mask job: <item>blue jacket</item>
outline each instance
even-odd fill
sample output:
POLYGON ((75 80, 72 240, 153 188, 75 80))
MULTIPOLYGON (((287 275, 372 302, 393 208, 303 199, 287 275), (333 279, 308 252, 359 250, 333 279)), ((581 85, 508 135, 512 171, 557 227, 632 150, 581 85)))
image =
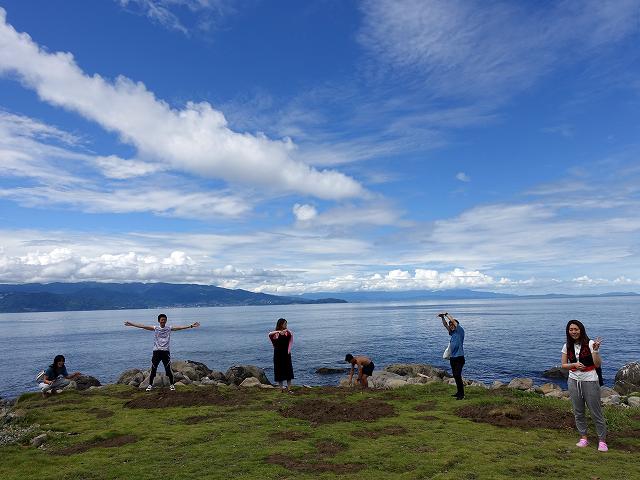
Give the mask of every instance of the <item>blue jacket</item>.
POLYGON ((453 332, 449 331, 450 339, 450 357, 459 357, 464 356, 463 344, 465 332, 459 322, 457 326, 453 332))

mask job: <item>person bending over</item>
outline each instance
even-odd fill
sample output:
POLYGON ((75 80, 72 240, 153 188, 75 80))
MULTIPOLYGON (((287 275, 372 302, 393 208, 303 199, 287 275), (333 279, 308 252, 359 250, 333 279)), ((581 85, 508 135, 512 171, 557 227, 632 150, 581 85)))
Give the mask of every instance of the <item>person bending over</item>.
POLYGON ((170 336, 172 331, 176 331, 199 327, 200 323, 196 322, 186 326, 171 326, 167 325, 167 316, 161 313, 158 317, 159 326, 151 326, 139 324, 127 321, 123 325, 130 326, 147 330, 154 331, 154 342, 152 358, 152 365, 149 380, 149 384, 145 390, 150 392, 153 388, 153 383, 159 363, 162 362, 167 376, 170 382, 170 390, 175 391, 174 379, 170 364, 170 336))
POLYGON ((62 355, 56 355, 51 365, 47 369, 42 377, 42 381, 39 385, 41 389, 43 396, 53 393, 57 390, 60 390, 69 385, 71 380, 78 378, 81 374, 80 372, 75 372, 69 376, 65 364, 65 357, 62 355))
POLYGON ((463 346, 465 334, 464 330, 458 321, 447 313, 437 314, 441 319, 444 326, 447 330, 450 336, 449 348, 450 354, 449 358, 453 376, 456 383, 457 391, 453 396, 458 400, 464 399, 464 385, 462 377, 462 371, 465 361, 463 346))
POLYGON ((351 354, 347 354, 344 361, 351 364, 351 368, 349 376, 349 385, 352 385, 353 374, 356 366, 358 367, 358 376, 356 382, 359 382, 363 388, 368 388, 368 377, 371 376, 375 367, 374 363, 368 357, 360 355, 354 356, 351 354))

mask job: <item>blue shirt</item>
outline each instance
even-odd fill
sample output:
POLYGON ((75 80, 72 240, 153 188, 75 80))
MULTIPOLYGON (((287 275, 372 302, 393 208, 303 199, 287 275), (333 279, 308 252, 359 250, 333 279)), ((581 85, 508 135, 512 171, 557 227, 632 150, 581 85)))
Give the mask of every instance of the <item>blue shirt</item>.
POLYGON ((449 331, 450 339, 450 357, 459 357, 464 356, 463 344, 465 335, 464 330, 459 323, 453 332, 449 331))
POLYGON ((65 365, 62 369, 58 369, 58 372, 56 376, 55 369, 50 366, 49 366, 45 372, 46 378, 50 381, 55 380, 58 376, 63 375, 61 376, 65 377, 69 376, 67 370, 65 365))

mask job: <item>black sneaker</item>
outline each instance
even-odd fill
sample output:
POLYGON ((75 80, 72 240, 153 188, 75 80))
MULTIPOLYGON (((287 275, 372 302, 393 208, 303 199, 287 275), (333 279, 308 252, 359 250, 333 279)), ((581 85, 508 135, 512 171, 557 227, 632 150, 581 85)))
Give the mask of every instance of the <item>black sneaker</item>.
POLYGON ((455 397, 457 401, 458 400, 464 400, 465 398, 464 394, 463 396, 457 396, 455 397))

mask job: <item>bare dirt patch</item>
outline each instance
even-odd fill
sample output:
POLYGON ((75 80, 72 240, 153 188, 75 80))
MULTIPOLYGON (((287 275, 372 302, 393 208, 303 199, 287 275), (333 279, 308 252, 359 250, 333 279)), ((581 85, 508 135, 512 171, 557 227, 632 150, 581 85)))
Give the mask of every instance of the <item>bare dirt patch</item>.
POLYGON ((479 423, 486 423, 501 427, 516 427, 525 429, 538 428, 546 428, 560 430, 573 430, 575 426, 574 416, 569 412, 552 409, 536 409, 526 408, 516 404, 502 404, 468 405, 457 410, 457 414, 461 417, 466 418, 479 423))
POLYGON ((270 439, 277 441, 282 441, 286 440, 291 441, 296 441, 307 438, 309 434, 305 432, 295 431, 280 431, 278 432, 274 432, 269 435, 270 439))
POLYGON ((115 412, 106 409, 96 408, 91 408, 86 411, 86 413, 90 414, 95 415, 96 418, 101 419, 107 418, 113 416, 115 412))
POLYGON ((396 415, 395 408, 391 405, 383 401, 372 399, 367 399, 356 402, 340 402, 322 399, 305 399, 292 405, 279 408, 280 413, 285 417, 307 420, 315 424, 333 423, 344 421, 375 421, 381 418, 396 415))
POLYGON ((365 464, 349 463, 333 463, 320 460, 315 461, 310 459, 310 461, 298 459, 285 455, 274 454, 267 457, 266 462, 270 464, 280 465, 287 470, 305 473, 323 473, 330 472, 338 475, 358 472, 364 468, 365 464))
POLYGON ((616 450, 621 450, 635 453, 636 452, 640 452, 640 443, 637 442, 640 437, 640 429, 629 429, 619 432, 611 432, 607 434, 607 443, 610 448, 616 450))
POLYGON ((414 407, 414 410, 420 412, 432 411, 435 407, 437 402, 433 401, 429 401, 422 404, 418 405, 414 407))
POLYGON ((124 404, 124 407, 133 409, 137 408, 150 409, 172 407, 187 407, 213 405, 224 406, 240 406, 250 404, 256 394, 248 389, 241 392, 230 391, 223 393, 214 388, 202 388, 197 390, 172 392, 170 391, 161 391, 138 396, 124 404))
POLYGON ((348 449, 347 445, 330 440, 319 440, 315 445, 316 449, 316 453, 308 455, 303 458, 295 458, 288 455, 274 454, 267 457, 266 462, 272 464, 279 465, 289 470, 307 473, 322 473, 329 472, 337 474, 344 474, 356 472, 364 468, 365 464, 351 463, 336 463, 328 462, 326 458, 331 458, 339 453, 348 449))
POLYGON ((391 425, 385 427, 376 429, 360 430, 352 432, 351 431, 351 435, 356 437, 377 438, 388 435, 403 435, 407 433, 407 428, 397 425, 391 425))
POLYGON ((71 455, 85 452, 91 449, 98 448, 109 448, 118 447, 137 442, 137 437, 130 435, 121 435, 106 439, 96 440, 80 443, 51 453, 55 455, 71 455))

